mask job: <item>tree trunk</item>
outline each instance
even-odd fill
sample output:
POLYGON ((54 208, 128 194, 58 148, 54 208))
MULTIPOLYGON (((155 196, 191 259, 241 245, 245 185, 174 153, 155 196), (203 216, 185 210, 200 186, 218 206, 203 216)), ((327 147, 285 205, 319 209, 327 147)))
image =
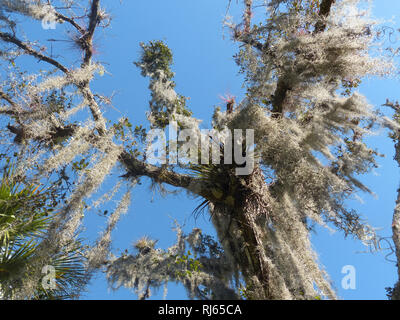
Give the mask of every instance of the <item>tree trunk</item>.
POLYGON ((400 257, 400 187, 397 191, 398 194, 396 202, 396 206, 394 210, 393 218, 392 223, 393 240, 395 247, 396 259, 397 257, 397 262, 396 267, 397 265, 398 280, 393 290, 392 297, 393 300, 400 300, 400 269, 399 265, 400 257))
MULTIPOLYGON (((211 205, 212 220, 218 234, 219 239, 223 247, 225 252, 233 263, 236 269, 242 276, 246 286, 245 295, 247 299, 267 300, 276 299, 288 299, 287 293, 271 290, 271 286, 276 287, 272 284, 270 267, 271 261, 268 255, 266 243, 266 224, 268 213, 268 206, 263 200, 262 196, 254 189, 265 190, 266 186, 260 168, 256 168, 250 176, 244 178, 246 186, 238 189, 231 200, 224 203, 215 203, 211 205)), ((275 283, 278 279, 273 279, 275 283)))
MULTIPOLYGON (((397 198, 392 220, 392 239, 395 247, 395 251, 397 260, 397 264, 396 264, 398 276, 398 280, 393 289, 391 300, 400 300, 400 268, 399 264, 400 260, 400 187, 397 191, 397 198)), ((397 138, 398 140, 395 146, 395 153, 394 160, 400 165, 400 138, 397 138)), ((397 132, 397 137, 399 137, 399 135, 397 132)), ((397 113, 399 111, 395 109, 397 113)))

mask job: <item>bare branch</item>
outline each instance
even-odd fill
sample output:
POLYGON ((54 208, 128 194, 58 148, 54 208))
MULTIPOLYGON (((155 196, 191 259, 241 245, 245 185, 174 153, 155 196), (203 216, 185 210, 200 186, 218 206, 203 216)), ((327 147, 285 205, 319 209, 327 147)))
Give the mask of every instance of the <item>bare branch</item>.
POLYGON ((122 163, 128 172, 123 177, 132 177, 132 178, 144 176, 148 177, 158 182, 166 183, 172 186, 177 187, 184 188, 196 194, 205 198, 209 199, 211 196, 207 190, 203 190, 200 187, 200 182, 195 178, 191 176, 177 173, 173 172, 162 167, 158 167, 138 160, 126 151, 121 154, 120 159, 121 163, 122 163))
POLYGON ((0 37, 3 41, 17 45, 20 49, 24 50, 26 53, 39 59, 39 60, 44 61, 56 67, 60 70, 65 73, 69 73, 69 70, 57 61, 37 51, 32 48, 26 43, 25 43, 18 39, 14 36, 8 33, 0 32, 0 37))
POLYGON ((88 29, 85 35, 86 48, 85 49, 86 53, 84 59, 84 64, 88 64, 90 61, 92 57, 93 53, 93 48, 92 41, 94 33, 96 27, 99 22, 99 4, 100 0, 93 0, 92 3, 91 7, 91 11, 88 29))
POLYGON ((90 110, 94 120, 95 120, 97 130, 100 135, 104 135, 105 134, 107 130, 106 128, 105 121, 100 110, 100 108, 95 99, 88 82, 85 82, 78 86, 78 88, 85 99, 88 103, 90 110))
POLYGON ((60 13, 56 12, 55 14, 57 18, 61 20, 69 23, 78 30, 79 33, 83 35, 84 33, 85 35, 85 30, 78 24, 73 20, 73 18, 68 17, 60 13))
POLYGON ((11 116, 17 115, 17 112, 11 109, 7 108, 0 108, 0 114, 3 114, 11 116))
MULTIPOLYGON (((9 104, 16 109, 18 108, 18 105, 12 100, 10 96, 5 93, 1 91, 0 92, 0 98, 4 100, 9 104)), ((15 113, 15 111, 8 109, 6 110, 10 110, 8 111, 15 113)), ((2 111, 6 111, 5 109, 2 111)))

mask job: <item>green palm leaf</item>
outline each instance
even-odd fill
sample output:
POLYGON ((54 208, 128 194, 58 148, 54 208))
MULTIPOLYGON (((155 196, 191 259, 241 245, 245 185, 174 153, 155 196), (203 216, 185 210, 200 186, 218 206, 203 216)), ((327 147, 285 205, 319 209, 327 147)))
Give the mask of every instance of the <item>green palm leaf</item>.
MULTIPOLYGON (((32 184, 25 184, 18 182, 14 179, 13 165, 9 165, 4 172, 0 184, 0 292, 5 298, 12 297, 14 292, 23 281, 17 281, 31 275, 32 265, 41 258, 37 256, 37 248, 51 221, 56 215, 48 204, 49 197, 45 189, 39 190, 39 186, 32 184)), ((30 299, 70 299, 76 297, 78 290, 86 278, 81 241, 70 240, 72 241, 53 256, 47 264, 54 267, 56 289, 45 289, 39 280, 34 296, 25 298, 30 299)))

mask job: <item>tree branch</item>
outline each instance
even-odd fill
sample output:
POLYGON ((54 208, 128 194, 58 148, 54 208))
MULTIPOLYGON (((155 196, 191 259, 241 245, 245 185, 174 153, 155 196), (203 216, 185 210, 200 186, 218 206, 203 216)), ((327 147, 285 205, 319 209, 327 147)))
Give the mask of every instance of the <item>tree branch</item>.
POLYGON ((14 36, 8 33, 0 32, 0 37, 3 41, 17 45, 20 49, 24 50, 26 53, 50 64, 56 67, 60 70, 65 73, 69 72, 70 71, 57 61, 33 49, 27 44, 18 39, 14 36))
POLYGON ((316 23, 314 33, 318 33, 324 31, 326 27, 326 23, 322 20, 329 16, 331 9, 332 5, 334 4, 335 0, 322 0, 320 6, 319 17, 320 15, 321 20, 316 23))
MULTIPOLYGON (((284 73, 278 80, 277 87, 273 96, 272 103, 272 113, 273 111, 272 117, 276 118, 282 116, 283 110, 283 104, 289 90, 291 90, 291 86, 285 80, 286 76, 284 73)), ((314 34, 316 34, 324 31, 326 27, 326 23, 323 21, 329 14, 332 6, 335 0, 322 0, 320 6, 319 16, 321 19, 315 24, 314 34)))
MULTIPOLYGON (((276 118, 281 116, 283 112, 283 104, 286 97, 287 93, 291 88, 290 84, 287 83, 285 74, 283 74, 278 80, 276 89, 273 95, 272 102, 272 117, 276 118)), ((315 24, 314 33, 315 34, 325 31, 326 24, 323 20, 330 14, 331 8, 335 1, 336 0, 322 0, 320 5, 319 16, 321 19, 315 24)), ((242 42, 255 48, 262 52, 263 52, 269 47, 267 42, 263 44, 257 40, 253 39, 249 36, 245 36, 240 39, 242 42)), ((250 3, 251 6, 251 1, 245 1, 245 4, 250 3)))
POLYGON ((60 13, 56 12, 55 14, 57 18, 61 20, 69 23, 78 30, 79 33, 83 35, 85 34, 85 30, 78 24, 73 20, 73 18, 68 17, 60 13))
POLYGON ((283 104, 287 93, 291 88, 285 81, 283 76, 278 79, 277 86, 272 99, 272 117, 276 118, 283 114, 283 104))
MULTIPOLYGON (((22 49, 28 54, 46 62, 56 67, 60 70, 66 74, 68 74, 69 70, 55 60, 33 49, 27 44, 18 39, 14 36, 8 33, 0 32, 0 37, 3 41, 17 45, 18 47, 22 49)), ((87 100, 93 117, 97 125, 98 132, 101 134, 104 134, 106 130, 106 126, 98 105, 89 87, 89 82, 85 82, 78 86, 82 94, 87 100)), ((94 31, 93 27, 89 33, 89 37, 90 43, 94 31)), ((91 62, 90 61, 90 55, 87 50, 86 58, 87 56, 87 63, 91 62)), ((97 3, 97 8, 99 0, 92 3, 97 3)), ((97 10, 95 12, 96 16, 97 16, 97 10)), ((89 51, 91 52, 91 47, 89 51)))
POLYGON ((89 84, 90 83, 86 81, 79 85, 78 84, 78 88, 85 99, 87 102, 88 100, 88 105, 94 120, 95 120, 97 130, 100 135, 104 135, 107 131, 105 121, 98 105, 90 88, 89 84))
POLYGON ((138 160, 126 151, 124 151, 120 157, 120 161, 126 169, 127 173, 123 177, 127 178, 131 177, 132 178, 144 176, 148 177, 158 182, 166 183, 172 186, 186 189, 191 192, 204 198, 210 200, 215 200, 210 190, 203 188, 201 181, 192 176, 176 173, 162 167, 158 167, 138 160))
POLYGON ((91 10, 89 25, 87 31, 85 35, 86 48, 85 49, 86 53, 84 59, 84 65, 89 64, 90 61, 93 54, 93 46, 92 42, 95 29, 99 21, 99 4, 100 0, 94 0, 92 1, 91 10))
MULTIPOLYGON (((4 100, 14 108, 17 109, 20 107, 11 99, 11 97, 5 93, 1 91, 0 92, 0 98, 4 100)), ((7 113, 6 111, 12 112, 7 114, 15 114, 15 112, 14 110, 6 109, 2 109, 3 113, 7 113)))

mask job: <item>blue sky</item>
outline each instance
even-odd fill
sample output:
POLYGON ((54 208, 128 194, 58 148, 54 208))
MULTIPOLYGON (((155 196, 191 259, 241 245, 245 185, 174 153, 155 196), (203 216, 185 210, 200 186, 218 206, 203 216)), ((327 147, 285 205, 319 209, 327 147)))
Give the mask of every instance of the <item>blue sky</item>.
MULTIPOLYGON (((109 74, 96 81, 93 88, 105 94, 115 93, 114 106, 118 111, 111 108, 104 113, 112 119, 128 116, 134 125, 144 123, 149 99, 148 80, 142 77, 139 71, 132 63, 139 55, 139 42, 160 39, 165 40, 174 53, 174 69, 177 92, 189 97, 189 105, 196 118, 204 119, 203 128, 209 128, 211 115, 215 105, 222 104, 218 96, 229 93, 239 97, 243 94, 242 81, 232 57, 237 52, 237 46, 230 41, 228 30, 223 31, 222 24, 228 0, 211 0, 195 1, 173 0, 124 1, 104 0, 103 4, 113 16, 111 27, 105 31, 99 30, 95 38, 96 54, 95 58, 104 63, 109 74)), ((360 243, 349 238, 345 240, 341 232, 331 234, 328 230, 318 228, 318 234, 312 236, 313 243, 322 263, 326 268, 342 299, 385 299, 385 287, 393 286, 396 279, 395 264, 384 259, 388 251, 377 253, 360 253, 366 250, 360 243), (341 286, 343 275, 341 271, 344 265, 353 265, 356 271, 356 290, 344 290, 341 286)), ((117 255, 126 249, 131 250, 133 242, 145 235, 158 240, 158 246, 164 248, 173 244, 175 236, 172 230, 174 218, 188 230, 195 226, 203 229, 210 234, 214 234, 206 213, 196 221, 191 213, 198 203, 196 199, 189 199, 185 192, 163 198, 158 194, 151 191, 147 180, 143 180, 143 184, 134 189, 132 204, 128 213, 122 218, 113 234, 113 250, 117 255)), ((390 226, 399 180, 399 170, 393 159, 394 147, 383 130, 380 135, 369 138, 370 144, 387 156, 379 160, 380 167, 362 179, 376 194, 376 198, 361 193, 364 203, 354 201, 348 204, 361 212, 370 223, 377 228, 382 236, 391 236, 390 226)), ((398 79, 365 79, 360 88, 361 93, 365 94, 371 103, 378 106, 384 103, 387 98, 398 99, 398 79)), ((82 299, 136 299, 136 295, 127 289, 110 291, 103 275, 99 273, 95 276, 82 299)), ((387 19, 396 18, 400 11, 400 2, 396 0, 374 0, 374 16, 387 19)), ((93 213, 85 218, 85 236, 93 241, 105 225, 106 219, 93 213)), ((184 291, 179 285, 169 284, 167 299, 187 299, 184 291)), ((60 29, 43 31, 38 23, 30 32, 44 34, 46 38, 60 37, 60 29)), ((231 15, 239 17, 241 8, 232 1, 231 15)), ((107 183, 98 193, 106 192, 111 186, 107 183)), ((162 292, 158 292, 152 298, 162 299, 162 292)))

